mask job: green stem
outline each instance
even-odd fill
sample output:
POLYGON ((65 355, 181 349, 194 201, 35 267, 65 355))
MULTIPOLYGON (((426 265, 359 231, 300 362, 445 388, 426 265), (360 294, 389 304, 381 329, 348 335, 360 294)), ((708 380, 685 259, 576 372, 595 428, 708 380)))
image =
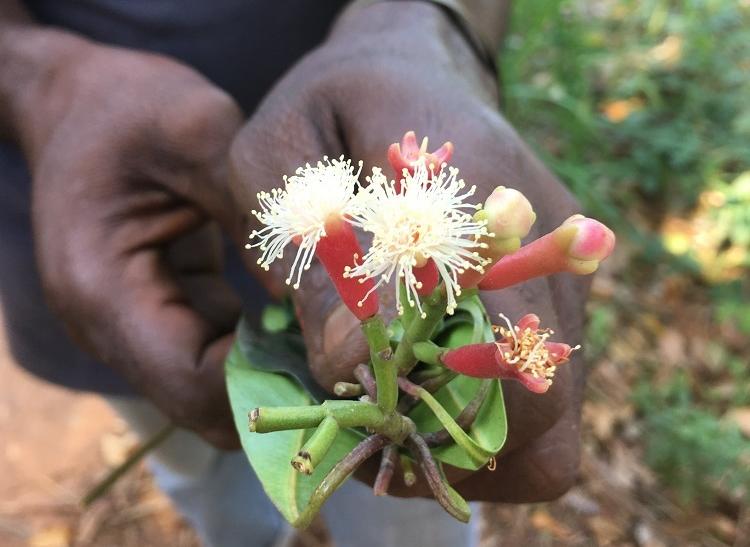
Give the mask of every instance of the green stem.
POLYGON ((328 416, 335 418, 341 428, 354 427, 367 427, 375 429, 382 428, 386 420, 381 410, 374 404, 357 401, 337 400, 329 400, 320 405, 310 406, 282 407, 267 407, 257 408, 250 412, 250 431, 260 433, 294 429, 306 429, 316 427, 328 416))
POLYGON ((327 400, 321 406, 325 408, 327 414, 335 418, 341 428, 363 427, 374 429, 379 429, 383 427, 386 420, 381 410, 375 404, 357 401, 337 400, 327 400))
POLYGON ((399 374, 404 375, 408 374, 417 362, 413 350, 414 343, 429 340, 435 329, 442 319, 445 313, 446 299, 444 289, 441 285, 422 304, 426 318, 415 317, 405 330, 403 337, 395 352, 394 358, 399 374))
POLYGON ((369 458, 391 442, 385 435, 372 435, 361 442, 348 454, 340 461, 334 467, 318 486, 313 493, 307 506, 295 524, 298 528, 303 529, 307 527, 318 513, 325 502, 356 469, 369 458))
POLYGON ((377 315, 362 322, 362 328, 370 350, 370 355, 374 371, 377 387, 377 403, 385 415, 389 415, 395 411, 398 396, 397 377, 397 370, 393 358, 393 353, 385 324, 380 316, 377 315))
POLYGON ((400 300, 403 308, 403 312, 400 317, 401 323, 405 332, 409 326, 418 316, 416 306, 409 306, 405 285, 401 279, 399 283, 400 300))
MULTIPOLYGON (((455 419, 456 423, 466 432, 473 424, 481 408, 489 393, 492 386, 492 382, 497 380, 484 380, 481 384, 474 397, 455 419)), ((424 434, 423 436, 428 446, 433 447, 440 446, 451 440, 450 433, 445 428, 435 432, 424 434)))
POLYGON ((331 447, 339 431, 339 425, 335 418, 328 416, 320 424, 311 436, 291 462, 292 466, 298 471, 308 475, 312 474, 314 469, 326 455, 331 447))
POLYGON ((83 507, 87 507, 103 495, 123 476, 132 468, 141 461, 141 459, 165 440, 177 429, 176 425, 170 423, 163 428, 131 454, 128 457, 123 463, 113 469, 99 482, 90 490, 86 494, 81 502, 83 507))
POLYGON ((413 344, 413 353, 416 359, 425 363, 436 366, 443 366, 440 360, 440 356, 447 350, 437 345, 431 341, 427 340, 428 341, 417 342, 413 344))
POLYGON ((252 409, 249 414, 249 428, 250 432, 264 433, 283 430, 298 429, 305 429, 315 427, 326 417, 326 409, 321 405, 314 406, 276 407, 265 407, 252 409))
POLYGON ((476 465, 480 466, 487 462, 493 454, 489 453, 474 441, 453 418, 443 406, 425 389, 410 382, 404 378, 399 378, 399 385, 401 389, 413 397, 421 399, 432 411, 456 443, 464 449, 468 455, 476 465))

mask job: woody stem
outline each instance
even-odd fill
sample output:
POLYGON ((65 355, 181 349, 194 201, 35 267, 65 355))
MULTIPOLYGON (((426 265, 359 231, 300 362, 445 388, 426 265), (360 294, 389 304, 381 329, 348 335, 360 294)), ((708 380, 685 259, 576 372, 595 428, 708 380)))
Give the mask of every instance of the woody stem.
POLYGON ((387 494, 396 466, 398 458, 398 446, 391 444, 383 449, 380 466, 373 488, 373 493, 377 496, 382 496, 387 494))
POLYGON ((405 443, 412 453, 419 465, 426 480, 436 499, 445 510, 455 518, 462 522, 468 522, 471 512, 467 503, 447 482, 442 475, 427 445, 422 437, 416 434, 412 434, 406 439, 405 443))
POLYGON ((313 493, 308 504, 296 525, 300 528, 306 528, 320 510, 323 504, 357 468, 369 458, 387 445, 391 441, 384 435, 376 434, 366 438, 341 460, 333 468, 318 486, 313 493))

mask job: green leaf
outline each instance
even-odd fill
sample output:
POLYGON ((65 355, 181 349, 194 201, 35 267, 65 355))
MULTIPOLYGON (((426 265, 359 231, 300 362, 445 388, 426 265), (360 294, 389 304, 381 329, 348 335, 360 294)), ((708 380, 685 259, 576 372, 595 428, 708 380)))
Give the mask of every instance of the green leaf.
MULTIPOLYGON (((277 346, 262 342, 265 337, 254 336, 243 321, 238 327, 238 336, 225 365, 227 385, 236 427, 244 450, 266 493, 285 518, 293 525, 297 524, 314 490, 338 461, 354 448, 362 437, 355 430, 344 430, 340 432, 330 450, 311 475, 302 475, 291 466, 290 462, 311 434, 313 430, 298 430, 259 434, 248 432, 248 412, 259 406, 275 407, 315 404, 313 398, 302 385, 296 373, 300 363, 300 356, 284 345, 277 346)), ((302 369, 306 367, 302 356, 302 369)))
MULTIPOLYGON (((467 433, 474 449, 471 455, 455 442, 432 450, 435 458, 447 464, 464 469, 473 470, 479 469, 495 454, 502 448, 507 436, 507 422, 501 385, 498 381, 493 383, 490 391, 480 410, 474 423, 467 433), (479 458, 481 453, 487 458, 479 458)), ((458 347, 466 344, 494 340, 490 322, 485 310, 478 297, 472 297, 462 302, 450 325, 437 335, 438 344, 447 347, 458 347)), ((476 395, 482 380, 460 375, 434 394, 434 398, 454 419, 476 395)), ((452 427, 443 415, 439 416, 423 401, 410 414, 420 432, 430 432, 439 430, 446 426, 452 427)))
POLYGON ((251 363, 254 369, 270 372, 279 372, 291 376, 301 384, 316 403, 322 402, 327 397, 326 393, 313 378, 306 360, 306 350, 302 336, 299 331, 288 331, 276 333, 257 333, 246 320, 242 319, 239 323, 236 331, 237 345, 246 359, 251 363))

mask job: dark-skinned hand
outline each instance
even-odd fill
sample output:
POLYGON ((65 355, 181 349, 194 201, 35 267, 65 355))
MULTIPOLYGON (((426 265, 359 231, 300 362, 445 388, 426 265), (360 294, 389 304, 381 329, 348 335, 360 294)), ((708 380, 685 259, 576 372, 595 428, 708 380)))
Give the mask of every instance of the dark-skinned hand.
POLYGON ((47 298, 74 336, 88 350, 121 373, 179 425, 193 429, 219 447, 238 447, 224 386, 223 363, 239 313, 239 305, 221 279, 222 246, 219 231, 208 220, 220 218, 231 231, 232 201, 227 189, 226 162, 229 145, 244 118, 230 97, 191 69, 164 57, 102 46, 55 31, 45 31, 41 36, 30 31, 28 46, 35 40, 55 48, 38 82, 30 83, 18 103, 21 141, 33 174, 32 198, 33 226, 38 265, 47 298))
MULTIPOLYGON (((421 2, 383 2, 346 15, 321 47, 308 55, 276 86, 234 142, 232 149, 233 190, 239 206, 248 211, 254 208, 256 192, 281 185, 280 174, 292 174, 299 165, 342 154, 365 163, 365 174, 373 165, 387 166, 386 149, 409 129, 430 137, 435 147, 449 139, 457 150, 451 163, 460 169, 463 179, 478 186, 477 201, 483 200, 498 184, 522 190, 534 207, 539 219, 529 237, 534 238, 552 230, 577 210, 575 201, 530 152, 497 110, 498 94, 496 78, 480 64, 474 52, 440 8, 421 2)), ((570 486, 577 472, 579 443, 578 430, 583 375, 580 361, 575 359, 560 369, 549 393, 540 396, 528 392, 517 383, 504 383, 509 436, 494 473, 484 470, 468 476, 464 471, 449 474, 460 492, 472 499, 519 502, 556 498, 570 486)), ((318 265, 304 274, 301 287, 293 296, 302 323, 312 369, 319 382, 329 390, 335 381, 350 379, 353 366, 367 360, 367 348, 356 320, 339 301, 323 268, 318 265)), ((540 315, 544 326, 556 329, 556 339, 574 344, 580 340, 587 282, 566 274, 481 296, 492 317, 501 311, 516 320, 529 311, 540 315)), ((267 276, 268 286, 281 293, 287 266, 280 265, 267 276)), ((401 495, 426 494, 424 489, 407 490, 394 482, 391 492, 401 495)), ((372 480, 376 463, 361 474, 372 480)))

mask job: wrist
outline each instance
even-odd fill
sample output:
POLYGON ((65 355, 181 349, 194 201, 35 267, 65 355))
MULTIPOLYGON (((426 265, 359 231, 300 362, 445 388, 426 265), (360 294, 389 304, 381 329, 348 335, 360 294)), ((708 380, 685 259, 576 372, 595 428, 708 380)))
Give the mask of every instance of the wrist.
POLYGON ((449 65, 454 74, 467 79, 472 87, 483 90, 486 97, 491 99, 494 104, 497 100, 497 75, 494 64, 488 61, 457 23, 455 15, 440 2, 417 0, 366 0, 355 3, 339 17, 328 41, 341 43, 351 55, 359 55, 365 63, 373 49, 421 64, 433 62, 444 66, 449 65), (357 44, 363 47, 358 51, 357 44))
MULTIPOLYGON (((418 0, 430 4, 442 10, 456 29, 469 44, 480 61, 492 73, 497 73, 497 54, 500 49, 507 25, 510 0, 492 0, 488 2, 484 0, 418 0)), ((405 2, 411 2, 415 0, 359 0, 362 5, 384 2, 398 3, 405 2)))
POLYGON ((84 39, 63 31, 26 22, 0 23, 0 116, 0 138, 5 138, 20 143, 25 139, 29 129, 34 123, 34 113, 44 112, 46 108, 44 97, 60 73, 82 56, 92 47, 91 43, 84 39))

